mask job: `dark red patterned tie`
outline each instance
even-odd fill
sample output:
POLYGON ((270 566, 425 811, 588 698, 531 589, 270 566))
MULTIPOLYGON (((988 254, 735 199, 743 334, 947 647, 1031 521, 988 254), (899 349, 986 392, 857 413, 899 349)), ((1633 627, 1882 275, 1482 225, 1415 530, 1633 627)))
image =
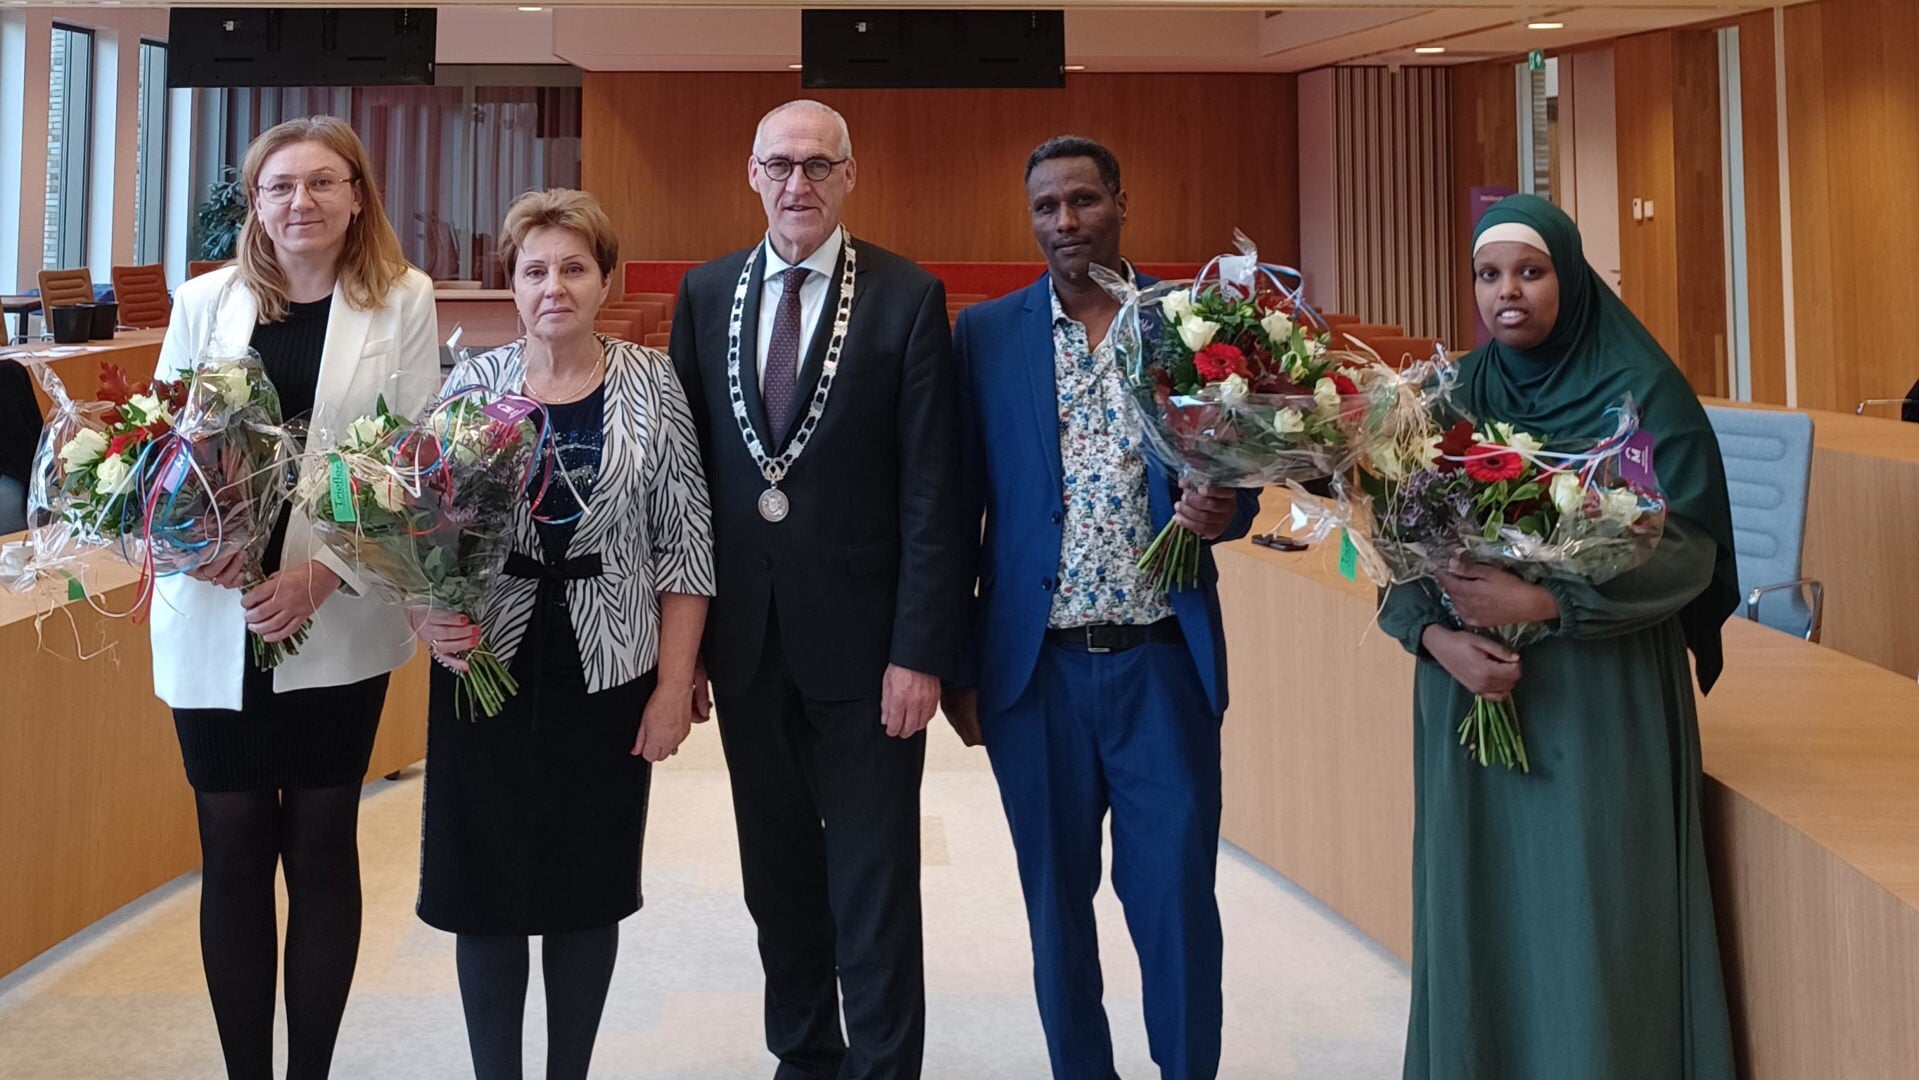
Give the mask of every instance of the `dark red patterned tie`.
POLYGON ((796 386, 801 334, 801 288, 810 270, 804 267, 791 267, 781 273, 781 292, 769 342, 763 381, 763 397, 773 439, 782 443, 791 423, 797 399, 796 386))

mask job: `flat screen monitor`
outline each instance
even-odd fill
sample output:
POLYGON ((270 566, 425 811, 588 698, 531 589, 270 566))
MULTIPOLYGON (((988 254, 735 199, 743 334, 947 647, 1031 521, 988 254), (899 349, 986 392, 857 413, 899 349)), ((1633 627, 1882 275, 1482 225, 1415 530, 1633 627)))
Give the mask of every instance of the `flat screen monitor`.
POLYGON ((965 10, 943 9, 885 10, 819 9, 802 11, 802 85, 807 88, 1056 88, 1064 86, 1064 11, 1055 10, 965 10))
POLYGON ((432 85, 435 55, 436 13, 433 8, 295 8, 275 9, 225 8, 173 8, 170 12, 167 71, 169 87, 235 87, 432 85))

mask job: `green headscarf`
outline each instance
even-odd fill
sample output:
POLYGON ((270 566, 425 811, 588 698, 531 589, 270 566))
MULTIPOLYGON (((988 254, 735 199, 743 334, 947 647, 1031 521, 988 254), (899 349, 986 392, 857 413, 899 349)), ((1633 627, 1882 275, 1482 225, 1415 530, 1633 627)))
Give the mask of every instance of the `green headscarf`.
POLYGON ((1560 288, 1558 319, 1545 342, 1530 350, 1506 348, 1495 341, 1470 353, 1461 363, 1459 403, 1475 417, 1505 421, 1554 440, 1598 440, 1613 433, 1617 420, 1607 412, 1629 396, 1639 409, 1642 428, 1653 435, 1655 469, 1671 512, 1702 528, 1719 545, 1712 584, 1680 614, 1689 646, 1695 656, 1701 692, 1709 690, 1724 666, 1720 627, 1740 603, 1730 508, 1719 445, 1694 391, 1652 335, 1587 264, 1576 223, 1550 202, 1529 194, 1505 198, 1489 209, 1475 231, 1474 242, 1491 226, 1508 222, 1528 225, 1546 241, 1560 288))

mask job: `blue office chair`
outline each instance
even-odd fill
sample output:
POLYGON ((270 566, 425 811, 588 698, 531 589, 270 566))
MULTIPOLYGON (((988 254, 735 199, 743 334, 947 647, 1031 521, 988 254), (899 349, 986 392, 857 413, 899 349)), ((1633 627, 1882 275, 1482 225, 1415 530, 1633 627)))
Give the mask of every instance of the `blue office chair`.
POLYGON ((1813 422, 1809 414, 1707 406, 1705 410, 1719 442, 1730 498, 1740 587, 1746 598, 1747 619, 1818 642, 1823 618, 1823 584, 1800 576, 1812 455, 1813 422))

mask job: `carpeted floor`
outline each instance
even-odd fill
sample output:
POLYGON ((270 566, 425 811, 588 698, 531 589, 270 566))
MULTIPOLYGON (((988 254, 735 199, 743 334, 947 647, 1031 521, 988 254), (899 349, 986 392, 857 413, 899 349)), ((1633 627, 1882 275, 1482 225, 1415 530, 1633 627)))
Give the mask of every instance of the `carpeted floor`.
MULTIPOLYGON (((742 902, 730 803, 715 730, 697 728, 686 749, 656 774, 646 856, 647 908, 624 923, 619 961, 592 1075, 623 1080, 764 1080, 774 1069, 761 1041, 759 972, 752 925, 742 902)), ((197 874, 155 891, 0 982, 0 1080, 213 1080, 223 1074, 196 948, 197 874)), ((1294 887, 1236 849, 1222 846, 1219 885, 1227 948, 1223 1077, 1233 1080, 1385 1080, 1398 1076, 1409 985, 1397 960, 1294 887)), ((924 788, 923 848, 929 1008, 927 1080, 1046 1080, 1049 1070, 1030 988, 1030 952, 1008 833, 983 751, 966 751, 936 719, 924 788)), ((453 940, 414 918, 422 774, 415 767, 398 782, 370 784, 363 801, 361 833, 367 914, 354 996, 346 1014, 333 1076, 353 1080, 471 1077, 453 965, 453 940)), ((1155 1078, 1141 1020, 1137 962, 1109 887, 1099 896, 1106 992, 1122 1077, 1155 1078)), ((528 1076, 542 1075, 544 1019, 536 960, 527 1023, 528 1076)))

